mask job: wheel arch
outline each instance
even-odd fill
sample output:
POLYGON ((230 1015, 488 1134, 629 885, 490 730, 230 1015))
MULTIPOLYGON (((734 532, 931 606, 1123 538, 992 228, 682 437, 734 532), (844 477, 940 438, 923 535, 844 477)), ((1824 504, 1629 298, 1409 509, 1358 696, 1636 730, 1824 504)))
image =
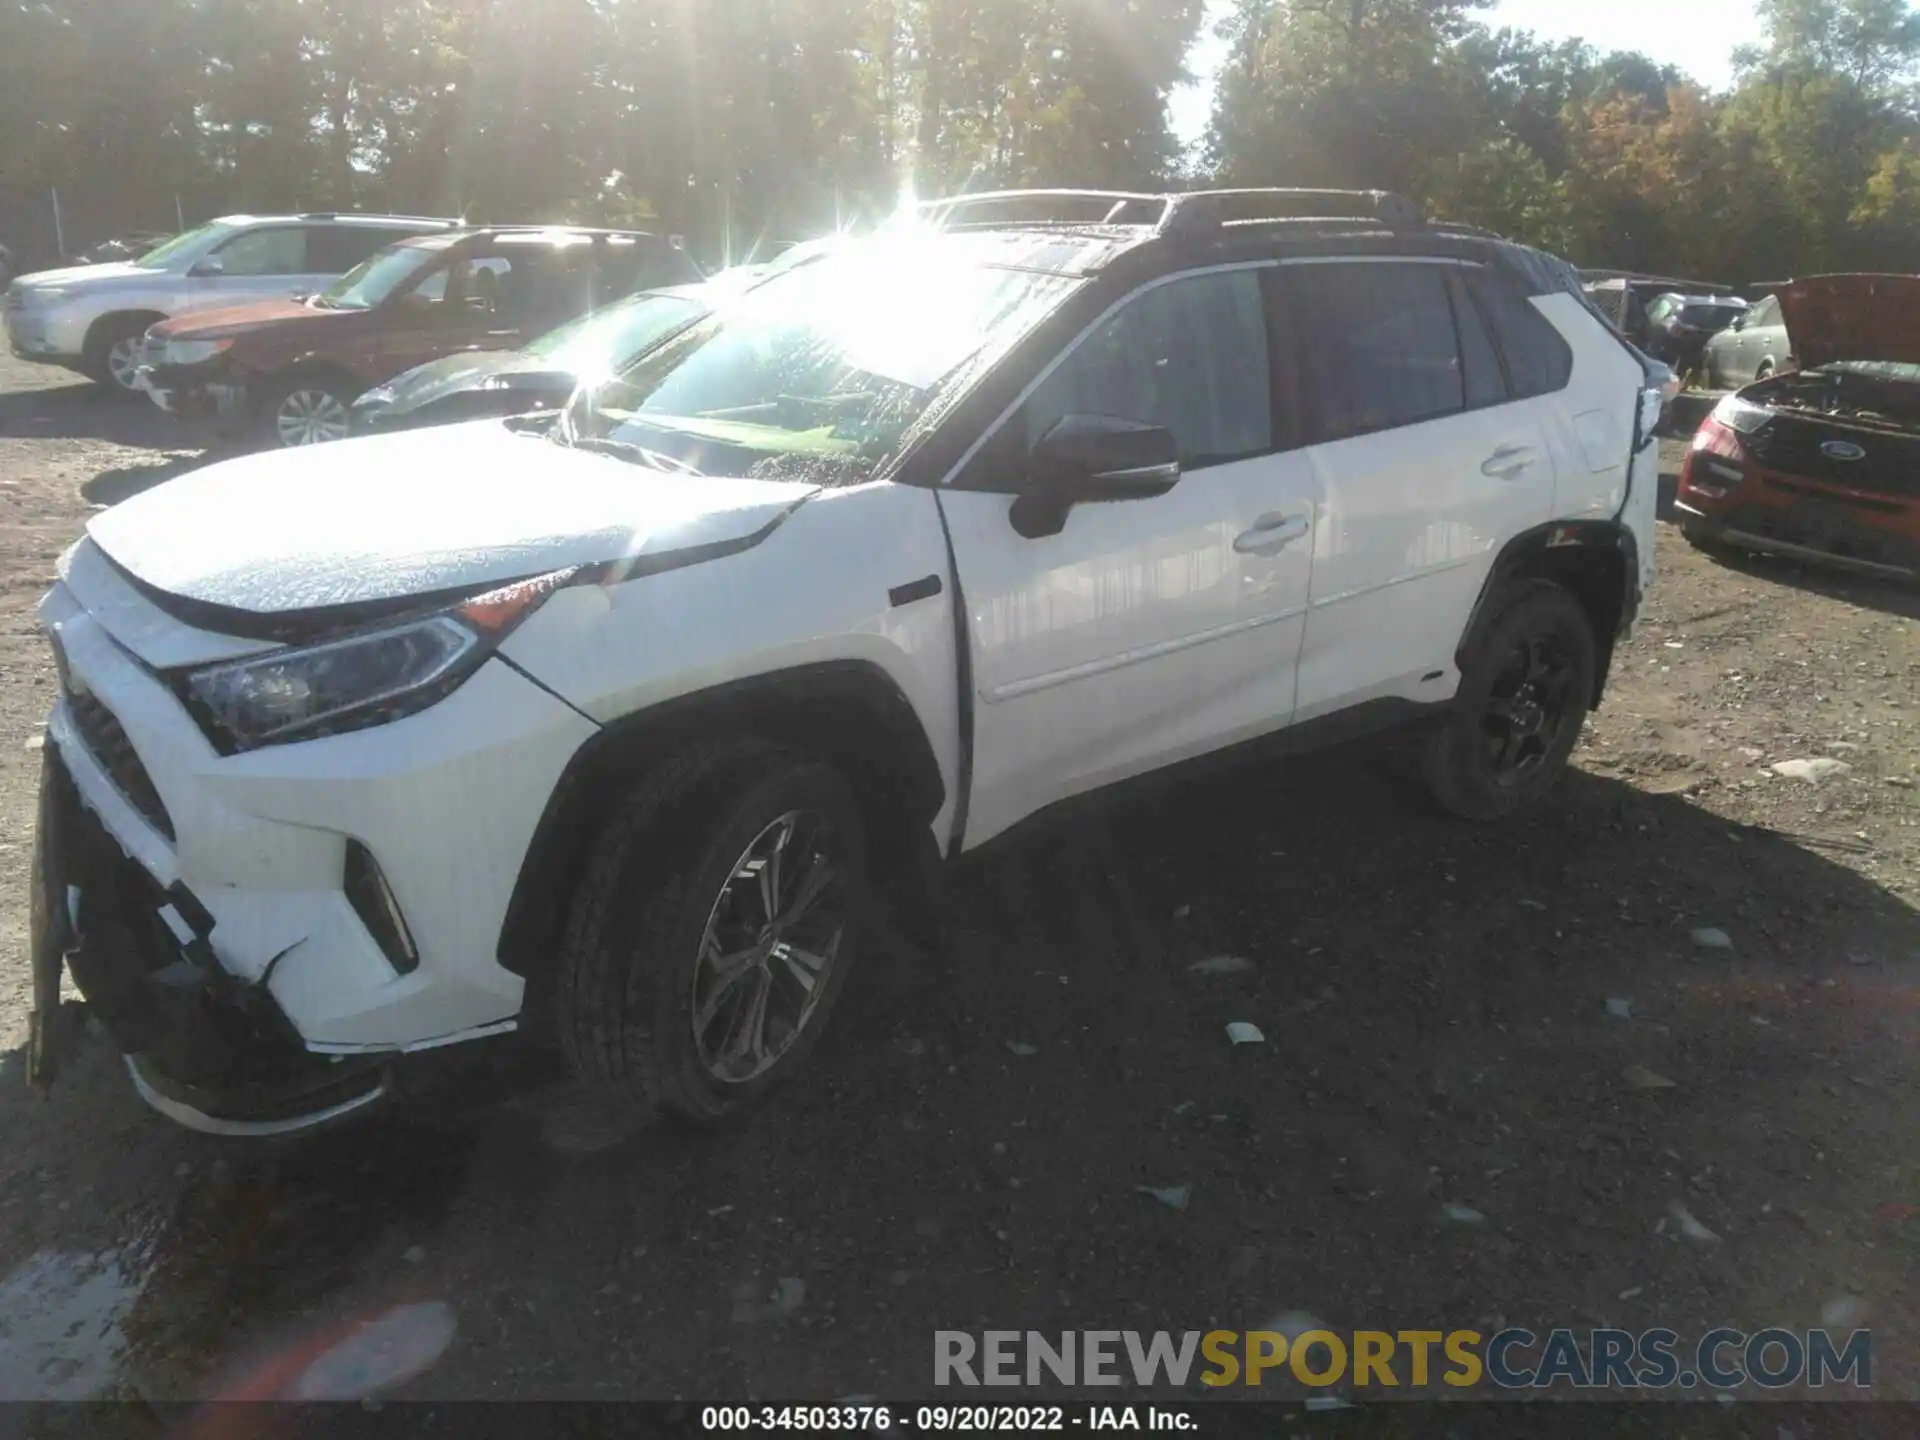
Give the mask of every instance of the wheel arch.
POLYGON ((1558 584, 1574 595, 1592 623, 1596 656, 1594 689, 1589 708, 1598 708, 1603 698, 1616 644, 1636 618, 1639 600, 1638 542, 1632 530, 1618 519, 1557 521, 1514 535, 1501 550, 1462 633, 1456 659, 1463 664, 1470 645, 1501 594, 1520 582, 1538 579, 1558 584))
POLYGON ((142 307, 111 310, 96 317, 89 325, 82 343, 83 350, 90 353, 110 331, 119 329, 132 322, 139 322, 143 329, 162 322, 169 318, 163 311, 142 307))
POLYGON ((931 741, 902 689, 879 665, 863 660, 811 665, 731 682, 662 703, 608 724, 577 751, 551 795, 517 877, 497 948, 499 964, 528 980, 530 1011, 558 953, 569 904, 601 826, 650 763, 691 741, 737 736, 783 743, 835 765, 852 784, 868 829, 876 889, 908 902, 930 900, 941 858, 930 826, 946 801, 946 790, 931 741))

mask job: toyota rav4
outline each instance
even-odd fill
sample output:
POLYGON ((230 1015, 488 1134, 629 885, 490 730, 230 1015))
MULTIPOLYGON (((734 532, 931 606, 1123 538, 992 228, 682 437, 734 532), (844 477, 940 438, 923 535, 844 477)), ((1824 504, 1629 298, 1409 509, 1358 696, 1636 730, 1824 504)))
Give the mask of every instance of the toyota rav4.
POLYGON ((49 722, 34 889, 34 1073, 46 1079, 67 1029, 58 991, 68 968, 150 1104, 187 1125, 231 1134, 285 1132, 362 1109, 405 1077, 410 1054, 524 1028, 552 1040, 584 1081, 632 1102, 710 1121, 761 1099, 806 1062, 879 914, 932 914, 941 868, 1045 809, 1166 767, 1272 736, 1297 749, 1380 725, 1417 726, 1433 793, 1462 817, 1492 821, 1540 798, 1562 770, 1651 576, 1659 391, 1558 260, 1464 227, 1431 224, 1390 194, 1292 191, 1143 195, 1021 192, 942 202, 728 303, 547 421, 495 421, 230 460, 96 515, 41 606, 63 685, 49 722))

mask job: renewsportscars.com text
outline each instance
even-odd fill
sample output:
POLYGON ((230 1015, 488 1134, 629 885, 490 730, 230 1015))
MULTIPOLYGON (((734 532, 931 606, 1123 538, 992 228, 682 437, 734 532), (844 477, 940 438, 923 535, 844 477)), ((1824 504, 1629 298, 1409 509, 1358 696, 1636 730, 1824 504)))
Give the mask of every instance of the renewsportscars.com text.
POLYGON ((1475 1330, 1309 1331, 1291 1336, 1276 1331, 935 1332, 934 1377, 936 1386, 987 1387, 1090 1386, 1185 1387, 1197 1372, 1200 1385, 1217 1388, 1291 1384, 1322 1388, 1343 1384, 1374 1389, 1489 1386, 1504 1390, 1564 1388, 1636 1391, 1847 1386, 1862 1390, 1871 1386, 1872 1340, 1870 1332, 1715 1329, 1688 1343, 1674 1330, 1556 1329, 1542 1335, 1512 1327, 1487 1337, 1475 1330))

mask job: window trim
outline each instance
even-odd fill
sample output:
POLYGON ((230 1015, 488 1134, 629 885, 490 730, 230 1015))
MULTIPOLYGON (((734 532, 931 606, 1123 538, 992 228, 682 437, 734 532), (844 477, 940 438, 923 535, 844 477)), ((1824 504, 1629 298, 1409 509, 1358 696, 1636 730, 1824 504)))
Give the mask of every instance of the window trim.
MULTIPOLYGON (((1463 283, 1469 298, 1480 316, 1507 378, 1510 404, 1562 395, 1571 387, 1577 359, 1567 338, 1535 302, 1538 297, 1515 294, 1519 302, 1533 311, 1548 327, 1565 361, 1566 379, 1553 389, 1523 394, 1514 379, 1513 365, 1502 337, 1501 328, 1473 285, 1463 283)), ((1487 285, 1504 283, 1489 267, 1480 266, 1487 285)), ((1631 346, 1617 330, 1608 325, 1609 331, 1631 350, 1631 346)))
MULTIPOLYGON (((974 484, 961 482, 980 453, 988 447, 1050 377, 1119 311, 1145 293, 1175 282, 1213 275, 1274 270, 1284 263, 1276 258, 1216 264, 1170 271, 1145 281, 1119 296, 1069 340, 1029 380, 995 419, 985 426, 933 489, 959 492, 1018 495, 1026 491, 1023 483, 974 484)), ((1281 443, 1284 436, 1297 428, 1280 414, 1286 399, 1278 382, 1277 348, 1282 336, 1275 323, 1274 298, 1268 285, 1258 284, 1267 337, 1273 445, 1269 448, 1208 465, 1183 468, 1183 475, 1264 458, 1298 448, 1297 443, 1281 443)))

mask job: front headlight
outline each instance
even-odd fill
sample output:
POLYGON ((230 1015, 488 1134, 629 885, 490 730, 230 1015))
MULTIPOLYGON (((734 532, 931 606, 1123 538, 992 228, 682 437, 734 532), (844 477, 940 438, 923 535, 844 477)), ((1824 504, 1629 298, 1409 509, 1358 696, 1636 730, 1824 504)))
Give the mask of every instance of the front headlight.
POLYGON ((1728 395, 1716 406, 1711 417, 1716 422, 1740 434, 1751 434, 1758 430, 1772 418, 1772 412, 1767 408, 1742 400, 1736 395, 1728 395))
POLYGON ((211 340, 166 340, 160 343, 155 363, 172 366, 184 366, 198 364, 214 358, 230 349, 234 342, 230 339, 211 340))
POLYGON ((438 614, 321 643, 195 670, 184 676, 184 691, 191 705, 226 749, 240 751, 339 734, 388 723, 421 712, 448 696, 476 672, 504 638, 548 596, 579 572, 567 571, 491 591, 438 614))

